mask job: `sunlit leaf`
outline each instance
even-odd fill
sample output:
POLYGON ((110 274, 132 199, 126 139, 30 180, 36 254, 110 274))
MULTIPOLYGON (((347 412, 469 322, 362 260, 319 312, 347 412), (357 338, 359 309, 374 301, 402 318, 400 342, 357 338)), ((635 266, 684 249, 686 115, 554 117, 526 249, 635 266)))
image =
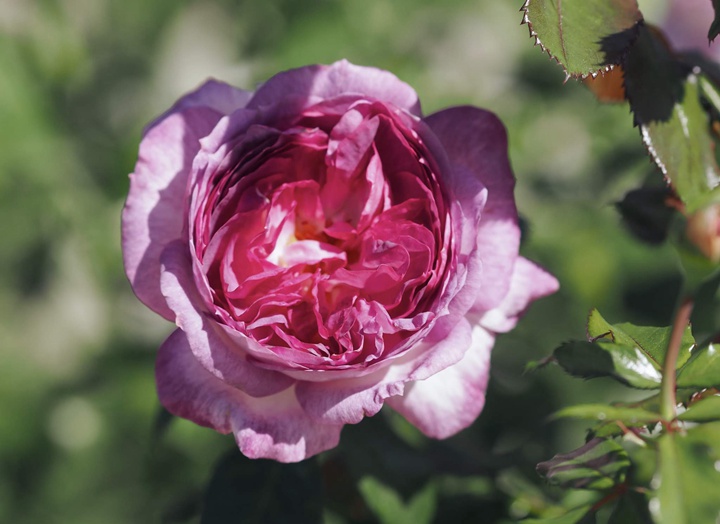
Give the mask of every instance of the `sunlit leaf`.
POLYGON ((643 26, 624 63, 626 96, 630 102, 636 124, 640 127, 643 140, 652 158, 684 203, 688 212, 693 212, 711 201, 716 196, 712 193, 720 182, 720 170, 715 159, 712 139, 709 134, 708 117, 701 104, 698 76, 677 60, 661 38, 643 26))
POLYGON ((702 399, 689 406, 687 410, 679 415, 678 419, 685 421, 703 422, 714 421, 720 421, 720 396, 714 395, 702 399))
POLYGON ((268 524, 293 522, 299 524, 320 522, 322 517, 322 480, 317 460, 313 459, 294 464, 283 464, 268 460, 252 460, 244 457, 236 449, 220 461, 209 484, 203 507, 201 524, 225 524, 233 522, 241 522, 245 524, 268 524))
MULTIPOLYGON (((664 363, 665 355, 670 339, 672 327, 660 327, 638 326, 629 323, 609 324, 600 314, 598 310, 594 309, 590 313, 588 320, 588 336, 600 344, 605 344, 609 342, 620 345, 635 347, 645 355, 660 369, 664 363)), ((676 366, 680 367, 687 362, 691 355, 691 351, 695 343, 689 326, 684 330, 676 366)))
POLYGON ((659 414, 640 408, 618 406, 614 406, 603 404, 582 404, 567 407, 560 410, 553 415, 557 418, 576 418, 594 421, 618 420, 633 425, 641 423, 648 423, 657 421, 661 418, 659 414))
POLYGON ((720 462, 720 423, 715 422, 697 426, 688 430, 686 434, 675 432, 665 434, 659 438, 660 462, 659 474, 660 485, 657 491, 657 503, 649 504, 656 522, 663 524, 682 524, 715 523, 720 519, 720 470, 717 466, 720 462))
POLYGON ((609 343, 602 344, 583 341, 566 342, 554 351, 554 355, 558 363, 570 374, 582 378, 590 378, 611 377, 629 386, 641 389, 654 389, 659 387, 662 375, 656 363, 640 350, 632 346, 609 343))
POLYGON ((548 461, 538 464, 537 471, 550 482, 565 488, 580 489, 606 490, 611 488, 622 481, 630 464, 627 454, 623 447, 614 441, 609 439, 594 438, 581 447, 567 454, 559 454, 548 461))
POLYGON ((695 350, 690 358, 687 362, 679 371, 677 377, 677 386, 681 388, 690 387, 703 388, 714 387, 720 385, 720 352, 716 344, 709 344, 709 345, 695 350))
POLYGON ((566 0, 562 2, 553 0, 527 0, 523 7, 524 13, 523 21, 529 25, 530 34, 536 38, 536 44, 540 45, 553 58, 559 62, 570 76, 585 76, 608 70, 610 65, 617 63, 619 58, 628 48, 637 36, 638 25, 642 18, 636 0, 566 0))

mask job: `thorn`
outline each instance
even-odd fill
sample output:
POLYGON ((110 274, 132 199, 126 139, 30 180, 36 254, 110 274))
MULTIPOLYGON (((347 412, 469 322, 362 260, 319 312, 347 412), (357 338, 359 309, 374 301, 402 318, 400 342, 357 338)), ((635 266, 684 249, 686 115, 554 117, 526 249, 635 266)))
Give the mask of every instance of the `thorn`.
POLYGON ((570 80, 571 76, 570 74, 566 72, 566 76, 564 81, 563 84, 565 84, 570 80))

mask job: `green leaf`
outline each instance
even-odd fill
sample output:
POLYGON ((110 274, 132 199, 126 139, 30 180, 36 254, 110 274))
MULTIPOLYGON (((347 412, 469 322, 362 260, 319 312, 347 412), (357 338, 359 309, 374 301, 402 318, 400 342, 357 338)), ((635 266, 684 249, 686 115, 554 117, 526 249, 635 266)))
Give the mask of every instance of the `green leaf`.
MULTIPOLYGON (((654 389, 660 386, 662 375, 662 367, 671 332, 671 327, 644 327, 625 323, 614 325, 607 322, 597 310, 591 310, 588 321, 588 335, 593 342, 577 341, 564 343, 552 353, 556 361, 570 374, 584 378, 611 377, 627 385, 642 389, 654 389)), ((695 342, 689 326, 683 334, 678 360, 678 366, 682 366, 690 359, 695 342)))
POLYGON ((557 455, 550 460, 537 465, 537 471, 550 482, 565 488, 576 489, 608 490, 622 481, 630 464, 627 454, 623 447, 611 439, 594 438, 581 447, 569 453, 557 455))
POLYGON ((708 39, 712 42, 720 33, 720 0, 712 0, 715 16, 713 21, 708 32, 708 39))
POLYGON ((717 466, 720 461, 720 423, 714 422, 693 427, 684 435, 677 432, 667 433, 659 438, 660 465, 659 470, 660 485, 657 491, 657 505, 650 505, 655 520, 660 524, 682 524, 715 523, 720 517, 720 470, 717 466))
MULTIPOLYGON (((658 327, 638 326, 628 323, 624 323, 613 325, 609 324, 601 315, 597 309, 592 309, 588 319, 588 335, 603 347, 608 341, 621 346, 634 347, 645 355, 660 370, 663 365, 672 330, 672 327, 658 327)), ((684 329, 678 360, 678 367, 684 365, 691 356, 691 351, 695 344, 690 327, 684 329)))
POLYGON ((709 133, 708 117, 700 102, 699 77, 678 61, 662 40, 645 27, 641 27, 637 40, 630 50, 624 63, 626 96, 630 102, 636 123, 640 128, 643 141, 654 161, 685 204, 687 213, 691 213, 717 198, 716 188, 720 182, 720 170, 715 159, 713 141, 709 133))
POLYGON ((623 223, 634 236, 643 241, 653 245, 660 244, 666 240, 673 219, 676 213, 667 203, 673 191, 667 187, 643 187, 628 192, 621 201, 615 204, 616 208, 622 217, 623 223))
POLYGON ((433 483, 429 483, 406 504, 402 500, 395 490, 372 477, 363 477, 358 486, 366 503, 378 518, 382 524, 430 524, 435 516, 437 498, 437 489, 433 483))
POLYGON ((582 341, 566 342, 554 351, 554 355, 558 363, 570 374, 582 378, 588 378, 611 377, 629 386, 641 389, 652 389, 659 388, 661 380, 661 374, 657 364, 639 350, 633 347, 609 343, 601 344, 582 341))
POLYGON ((570 406, 562 409, 554 414, 554 418, 568 417, 596 421, 618 420, 631 425, 643 424, 657 421, 661 418, 659 414, 640 408, 620 406, 613 406, 605 404, 586 404, 570 406))
POLYGON ((531 36, 535 36, 537 44, 563 66, 568 76, 586 76, 609 70, 609 66, 618 62, 619 57, 628 49, 637 36, 639 23, 642 19, 636 0, 615 0, 611 2, 604 0, 527 0, 522 8, 524 12, 523 22, 528 24, 531 36))
POLYGON ((684 421, 703 422, 716 421, 720 421, 720 396, 716 395, 713 395, 702 399, 690 405, 687 410, 679 415, 677 419, 684 421))
POLYGON ((647 498, 642 494, 630 491, 621 498, 609 517, 608 524, 655 524, 650 514, 647 498))
POLYGON ((709 344, 709 345, 695 350, 685 365, 678 371, 677 380, 677 387, 682 388, 706 388, 720 386, 720 352, 715 344, 709 344))
POLYGON ((201 518, 201 524, 225 524, 239 522, 246 524, 302 523, 315 524, 322 521, 323 496, 322 491, 322 479, 316 458, 293 464, 283 464, 268 460, 253 460, 243 457, 237 450, 233 450, 219 461, 208 487, 201 518))

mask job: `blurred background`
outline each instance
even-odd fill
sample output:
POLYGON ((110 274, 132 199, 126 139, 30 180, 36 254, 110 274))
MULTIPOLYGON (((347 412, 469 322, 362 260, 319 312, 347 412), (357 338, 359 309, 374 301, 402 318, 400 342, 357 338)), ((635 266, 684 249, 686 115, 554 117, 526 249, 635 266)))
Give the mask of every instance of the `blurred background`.
MULTIPOLYGON (((137 302, 124 276, 120 248, 120 215, 143 126, 210 75, 249 90, 281 69, 344 59, 390 70, 418 90, 426 114, 453 104, 472 104, 494 110, 508 126, 511 158, 517 178, 517 199, 524 226, 523 254, 541 263, 561 280, 561 292, 535 305, 513 333, 498 337, 486 410, 473 427, 445 442, 430 442, 388 410, 345 431, 339 448, 320 457, 327 501, 323 513, 326 523, 375 522, 378 517, 366 495, 382 484, 406 500, 424 486, 433 485, 433 505, 425 511, 425 522, 508 522, 526 515, 540 501, 533 464, 583 443, 584 426, 548 421, 548 414, 569 402, 615 400, 626 394, 610 383, 573 380, 552 367, 524 374, 525 363, 545 357, 564 340, 583 337, 587 310, 597 306, 608 320, 667 325, 680 281, 670 248, 642 246, 624 230, 613 204, 654 173, 625 104, 601 106, 581 83, 564 81, 562 69, 533 45, 520 21, 521 0, 262 0, 123 0, 0 0, 0 388, 0 521, 16 524, 198 522, 208 484, 221 457, 235 448, 232 439, 183 421, 163 418, 154 392, 154 353, 173 327, 137 302)), ((640 2, 646 18, 662 24, 669 12, 666 1, 640 2)))

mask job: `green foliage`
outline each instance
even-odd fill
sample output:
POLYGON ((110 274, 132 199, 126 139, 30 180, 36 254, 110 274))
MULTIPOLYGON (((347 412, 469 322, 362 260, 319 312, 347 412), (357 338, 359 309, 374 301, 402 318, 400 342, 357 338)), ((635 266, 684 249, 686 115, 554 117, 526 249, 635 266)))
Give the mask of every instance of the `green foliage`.
MULTIPOLYGON (((662 376, 661 372, 671 332, 670 327, 644 327, 625 323, 614 325, 609 324, 595 308, 589 315, 587 330, 589 341, 575 341, 567 342, 558 347, 553 354, 554 359, 570 374, 583 378, 610 377, 629 386, 642 389, 654 389, 660 387, 662 376)), ((695 345, 689 326, 684 331, 676 366, 680 369, 691 357, 691 350, 695 345)))
POLYGON ((720 472, 717 466, 720 455, 720 423, 713 422, 688 429, 686 433, 668 433, 658 438, 660 459, 659 476, 660 485, 657 491, 657 506, 651 505, 656 522, 663 524, 687 524, 716 522, 720 514, 720 472))
POLYGON ((566 0, 562 3, 551 0, 527 0, 523 7, 524 15, 523 22, 528 24, 531 36, 535 36, 536 42, 553 58, 561 64, 569 76, 580 76, 595 75, 610 68, 632 43, 636 37, 639 23, 642 19, 636 0, 618 0, 610 3, 605 0, 566 0))
MULTIPOLYGON (((594 309, 588 317, 587 333, 590 341, 567 342, 553 352, 554 360, 571 374, 585 378, 610 377, 635 388, 662 388, 663 393, 632 404, 582 404, 565 407, 555 414, 556 418, 573 418, 596 422, 585 445, 569 453, 556 455, 552 460, 538 464, 538 471, 552 483, 566 489, 598 490, 606 494, 605 499, 590 507, 566 506, 566 513, 557 522, 579 522, 605 505, 615 504, 608 522, 684 523, 713 522, 720 513, 720 473, 716 467, 720 453, 720 397, 715 389, 720 375, 716 350, 713 343, 697 348, 689 326, 684 326, 680 336, 673 338, 674 327, 662 328, 636 326, 628 323, 610 324, 594 309), (683 389, 684 394, 667 398, 667 380, 683 389), (677 403, 681 408, 679 415, 666 419, 663 414, 675 412, 677 403), (666 374, 668 369, 675 371, 670 379, 666 374), (676 343, 670 358, 669 348, 676 343)), ((541 519, 536 522, 556 522, 551 519, 541 519)))
POLYGON ((710 202, 712 192, 720 181, 720 170, 715 159, 713 141, 709 133, 708 116, 701 104, 699 78, 682 63, 678 61, 663 41, 646 27, 642 27, 637 41, 630 50, 624 63, 626 95, 631 104, 636 123, 640 128, 643 140, 651 156, 685 204, 688 214, 710 202))
POLYGON ((687 388, 706 388, 715 387, 720 385, 720 354, 715 344, 710 343, 706 346, 698 348, 694 351, 691 357, 683 368, 679 370, 677 380, 678 387, 687 388))

